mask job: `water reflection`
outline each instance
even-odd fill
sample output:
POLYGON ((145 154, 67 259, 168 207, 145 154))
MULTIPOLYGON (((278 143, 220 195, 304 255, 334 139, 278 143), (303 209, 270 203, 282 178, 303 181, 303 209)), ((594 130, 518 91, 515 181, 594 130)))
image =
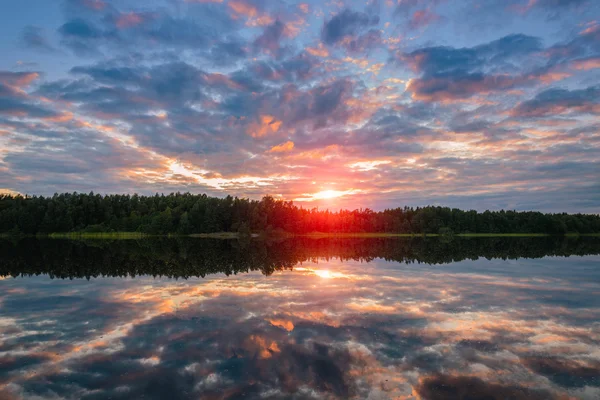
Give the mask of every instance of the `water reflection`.
POLYGON ((178 278, 203 277, 209 274, 220 273, 230 274, 253 271, 260 271, 267 276, 276 271, 292 268, 302 262, 335 259, 343 261, 352 260, 369 262, 377 258, 403 263, 445 264, 463 260, 492 259, 496 258, 507 259, 536 258, 551 256, 600 255, 600 239, 590 237, 571 238, 565 237, 536 237, 530 238, 480 238, 458 239, 447 241, 434 238, 421 238, 399 239, 391 238, 371 239, 305 239, 301 238, 270 242, 258 241, 231 241, 208 239, 163 239, 106 241, 100 240, 82 241, 29 239, 13 242, 0 240, 0 276, 11 276, 45 274, 58 278, 87 278, 101 276, 129 276, 148 275, 178 278))
POLYGON ((205 275, 205 279, 155 279, 148 276, 64 280, 38 276, 0 279, 0 398, 151 399, 317 398, 334 399, 597 399, 600 394, 600 279, 598 243, 594 240, 553 242, 547 239, 485 240, 442 242, 431 240, 302 241, 240 246, 236 243, 196 241, 117 242, 113 243, 27 242, 2 245, 1 275, 52 274, 56 277, 121 276, 148 274, 182 277, 205 275), (586 253, 583 257, 535 257, 586 253), (249 270, 248 274, 224 275, 249 270))

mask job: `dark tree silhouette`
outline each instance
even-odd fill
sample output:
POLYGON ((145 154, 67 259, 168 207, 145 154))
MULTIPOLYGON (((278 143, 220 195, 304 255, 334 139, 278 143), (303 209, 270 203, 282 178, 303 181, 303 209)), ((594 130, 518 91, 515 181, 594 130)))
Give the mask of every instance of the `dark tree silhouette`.
POLYGON ((481 213, 444 207, 393 208, 378 212, 368 209, 330 211, 297 207, 290 201, 281 201, 267 195, 259 201, 231 197, 219 198, 183 193, 150 196, 67 193, 49 197, 0 195, 0 232, 31 234, 61 232, 94 232, 135 231, 152 234, 234 232, 269 232, 284 231, 297 234, 316 232, 339 233, 442 233, 447 236, 457 233, 546 233, 550 234, 581 233, 600 233, 600 216, 595 214, 546 214, 538 212, 488 211, 481 213))

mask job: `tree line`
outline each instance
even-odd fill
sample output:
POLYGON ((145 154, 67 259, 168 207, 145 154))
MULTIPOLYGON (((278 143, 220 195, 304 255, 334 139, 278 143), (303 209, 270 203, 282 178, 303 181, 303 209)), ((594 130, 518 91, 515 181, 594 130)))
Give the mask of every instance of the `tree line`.
POLYGON ((104 195, 75 193, 56 194, 50 197, 38 196, 0 195, 0 233, 41 234, 59 232, 140 232, 150 234, 236 232, 242 233, 283 231, 296 234, 316 232, 339 233, 508 233, 542 233, 555 234, 578 233, 600 233, 600 214, 580 214, 503 211, 465 211, 455 208, 434 206, 418 207, 403 207, 374 211, 368 208, 362 209, 333 211, 299 207, 292 202, 279 200, 269 196, 254 200, 229 196, 222 198, 187 193, 157 194, 153 196, 131 195, 104 195))
POLYGON ((456 238, 452 240, 437 238, 324 238, 320 239, 300 238, 271 241, 232 241, 209 239, 201 241, 183 237, 175 238, 153 238, 145 240, 85 241, 56 240, 28 238, 16 241, 0 240, 0 276, 11 277, 47 274, 52 278, 89 278, 102 276, 123 277, 147 276, 177 278, 204 277, 211 274, 222 273, 229 275, 257 271, 270 276, 274 271, 291 270, 299 264, 334 259, 370 262, 377 258, 408 264, 445 264, 469 259, 475 260, 481 257, 506 259, 537 258, 549 256, 600 255, 600 241, 590 237, 568 237, 550 236, 523 238, 456 238))

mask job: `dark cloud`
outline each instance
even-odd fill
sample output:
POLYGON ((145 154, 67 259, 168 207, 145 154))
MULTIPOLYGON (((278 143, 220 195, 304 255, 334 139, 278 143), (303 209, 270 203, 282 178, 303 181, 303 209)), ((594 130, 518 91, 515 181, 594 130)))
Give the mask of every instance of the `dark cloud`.
POLYGON ((0 82, 0 115, 24 118, 49 118, 57 116, 59 114, 49 108, 34 101, 24 94, 13 87, 0 82))
POLYGON ((43 29, 39 27, 30 25, 25 27, 22 32, 21 40, 25 47, 36 50, 48 51, 52 52, 56 50, 49 42, 45 33, 43 29))
POLYGON ((236 23, 224 9, 214 4, 195 4, 186 17, 169 8, 157 8, 153 10, 140 12, 132 11, 122 11, 105 2, 103 7, 95 5, 91 7, 86 2, 76 1, 68 1, 65 7, 71 19, 60 27, 58 31, 62 38, 62 44, 69 48, 79 55, 93 55, 111 52, 128 52, 140 45, 161 45, 167 48, 187 48, 210 56, 213 50, 203 51, 208 46, 214 48, 218 63, 228 51, 235 54, 235 49, 219 49, 219 43, 235 29, 236 23))
POLYGON ((101 43, 101 39, 108 40, 115 39, 115 37, 103 31, 90 22, 80 18, 76 18, 69 21, 61 26, 58 31, 62 38, 62 44, 72 50, 75 54, 83 56, 92 55, 99 53, 98 47, 101 43))
POLYGON ((537 38, 524 35, 510 35, 482 45, 469 48, 433 47, 419 49, 409 53, 398 54, 399 59, 415 70, 421 73, 420 77, 411 81, 407 89, 412 92, 415 99, 429 101, 446 101, 469 98, 479 93, 485 93, 505 91, 519 86, 530 85, 541 78, 542 72, 531 73, 523 71, 514 71, 510 60, 541 51, 541 41, 537 38))
POLYGON ((102 33, 99 29, 89 22, 82 19, 74 19, 62 25, 59 29, 59 33, 65 37, 69 38, 88 39, 96 39, 101 37, 102 33))
POLYGON ((513 34, 488 43, 470 48, 436 47, 421 48, 410 53, 400 54, 400 59, 419 71, 428 75, 438 74, 455 71, 472 71, 487 66, 492 66, 513 58, 536 52, 542 49, 540 38, 519 34, 513 34))
POLYGON ((321 115, 333 112, 340 104, 342 98, 351 88, 351 82, 344 80, 339 80, 330 85, 319 87, 312 91, 313 101, 311 108, 315 115, 321 115))
POLYGON ((359 53, 367 53, 372 50, 377 48, 381 45, 382 39, 380 30, 372 29, 367 32, 349 41, 345 46, 350 52, 359 53))
MULTIPOLYGON (((98 104, 105 104, 106 100, 128 100, 133 107, 142 106, 149 110, 159 105, 169 108, 186 103, 198 101, 203 98, 202 88, 206 81, 206 73, 189 64, 182 62, 155 65, 151 68, 139 67, 115 67, 104 64, 100 64, 89 67, 75 67, 70 71, 75 74, 86 74, 97 83, 114 85, 110 87, 94 87, 88 94, 89 105, 98 104), (122 88, 122 86, 131 87, 130 91, 122 88)), ((66 90, 77 89, 80 87, 65 87, 66 90)), ((64 97, 69 100, 69 94, 74 94, 65 92, 64 97)))
POLYGON ((98 82, 106 84, 116 84, 135 85, 139 85, 142 78, 139 72, 143 73, 144 71, 139 71, 130 67, 115 67, 94 66, 90 67, 73 67, 70 72, 74 74, 84 74, 89 76, 98 82))
POLYGON ((483 132, 490 128, 490 121, 480 120, 478 121, 473 121, 465 123, 454 123, 449 126, 452 131, 456 133, 464 133, 483 132))
POLYGON ((454 71, 452 72, 432 75, 411 81, 406 89, 413 93, 413 98, 417 100, 430 101, 450 101, 454 100, 467 99, 479 93, 486 94, 492 92, 508 90, 525 84, 529 81, 521 77, 514 77, 503 75, 486 75, 483 73, 468 73, 464 71, 454 71))
POLYGON ((234 38, 230 38, 217 43, 211 47, 206 56, 211 62, 218 66, 227 66, 235 63, 239 61, 244 60, 248 53, 245 42, 239 39, 234 38))
POLYGON ((379 22, 379 17, 368 15, 367 13, 355 11, 349 9, 345 9, 324 23, 321 34, 321 38, 323 42, 329 45, 335 44, 346 38, 354 36, 361 31, 370 26, 377 25, 379 22))
POLYGON ((555 115, 574 112, 596 115, 600 113, 600 87, 594 86, 586 89, 571 90, 556 88, 543 91, 536 95, 535 98, 523 102, 510 112, 513 116, 522 117, 540 117, 548 115, 555 115))
POLYGON ((525 386, 506 386, 492 383, 488 383, 478 378, 465 376, 435 375, 435 376, 424 378, 419 384, 416 389, 420 396, 429 400, 442 400, 468 398, 498 400, 510 398, 515 400, 536 399, 552 399, 557 397, 546 391, 538 390, 532 390, 525 386))
POLYGON ((600 364, 593 366, 586 365, 566 359, 561 359, 550 357, 541 357, 530 356, 523 358, 523 364, 537 373, 545 376, 559 386, 570 388, 581 388, 587 386, 600 386, 600 364))
POLYGON ((260 36, 255 39, 254 44, 255 48, 264 51, 268 52, 276 56, 279 56, 280 46, 280 41, 282 38, 285 29, 285 25, 281 21, 277 20, 274 23, 266 27, 264 31, 260 36))

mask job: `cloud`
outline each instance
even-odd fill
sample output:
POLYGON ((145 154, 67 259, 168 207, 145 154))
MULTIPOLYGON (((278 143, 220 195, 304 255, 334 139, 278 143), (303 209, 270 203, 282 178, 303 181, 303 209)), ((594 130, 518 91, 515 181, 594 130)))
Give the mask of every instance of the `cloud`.
POLYGON ((597 378, 600 373, 600 366, 590 366, 576 362, 569 361, 568 359, 564 359, 548 357, 528 357, 523 360, 523 364, 534 371, 547 377, 561 387, 574 388, 589 386, 600 386, 600 383, 597 378))
POLYGON ((600 113, 600 87, 593 86, 586 89, 571 90, 556 88, 546 90, 539 93, 532 99, 523 102, 510 112, 513 116, 524 117, 540 117, 550 115, 556 115, 575 112, 595 115, 600 113))
POLYGON ((333 205, 317 199, 313 205, 330 207, 366 205, 380 208, 430 203, 475 207, 596 211, 598 188, 591 184, 600 141, 592 120, 597 113, 595 90, 600 38, 594 2, 488 1, 480 8, 464 2, 451 7, 444 1, 404 0, 400 2, 371 1, 363 5, 289 3, 277 1, 159 1, 143 5, 133 1, 67 0, 42 8, 49 19, 26 26, 15 25, 7 38, 31 51, 9 62, 15 70, 0 72, 0 186, 26 193, 50 194, 66 190, 103 188, 106 192, 192 190, 259 198, 267 192, 291 199, 314 193, 347 193, 333 205), (367 171, 347 166, 374 160, 390 161, 367 171), (289 142, 295 144, 292 151, 270 151, 289 142), (83 152, 79 136, 98 151, 83 152), (65 147, 74 153, 51 154, 50 149, 65 147), (26 158, 39 157, 27 168, 26 158), (564 193, 578 193, 569 200, 564 193))
POLYGON ((597 288, 592 257, 544 257, 545 268, 539 269, 540 257, 546 254, 562 255, 599 247, 586 238, 564 241, 554 238, 455 240, 450 243, 415 238, 403 240, 360 239, 303 241, 299 238, 239 248, 232 242, 199 243, 182 240, 101 244, 0 242, 3 267, 22 266, 28 272, 51 271, 55 277, 74 278, 49 280, 48 276, 2 280, 3 328, 3 378, 11 382, 5 388, 16 395, 74 397, 81 398, 163 398, 168 391, 184 397, 285 397, 307 392, 313 397, 352 398, 418 396, 434 399, 459 398, 467 394, 480 398, 553 399, 597 393, 597 366, 590 356, 597 347, 598 336, 591 328, 598 319, 597 299, 588 293, 597 288), (93 285, 78 279, 112 264, 115 275, 134 273, 135 279, 107 279, 91 276, 93 285), (188 277, 177 281, 137 275, 142 271, 188 277), (260 273, 241 273, 258 263, 266 266, 260 273), (320 296, 311 296, 318 286, 320 296), (398 262, 383 261, 382 255, 398 262), (203 273, 202 278, 185 274, 203 273), (511 268, 518 258, 519 269, 511 268), (435 264, 447 260, 443 268, 435 264))
POLYGON ((59 33, 66 37, 74 38, 89 39, 94 39, 98 38, 102 36, 102 32, 96 27, 87 21, 80 19, 74 19, 69 21, 62 25, 59 29, 59 33))
POLYGON ((488 94, 494 92, 504 92, 516 87, 531 85, 545 79, 562 79, 565 75, 557 74, 551 75, 548 70, 521 71, 513 72, 511 60, 541 51, 542 47, 539 38, 523 35, 510 35, 491 42, 470 48, 434 47, 419 49, 409 53, 398 53, 398 59, 415 71, 421 73, 420 77, 411 79, 407 86, 407 90, 412 93, 414 99, 425 101, 450 101, 470 98, 478 94, 488 94))
POLYGON ((381 32, 375 29, 371 29, 363 34, 353 39, 343 41, 343 45, 349 52, 358 53, 362 53, 369 52, 381 46, 382 41, 381 32))
POLYGON ((289 152, 293 150, 294 146, 294 142, 290 141, 287 141, 287 142, 274 146, 269 150, 269 152, 274 153, 278 153, 289 152))
POLYGON ((269 115, 261 115, 258 122, 249 125, 247 133, 251 136, 255 138, 260 138, 272 134, 277 133, 281 126, 282 122, 278 120, 274 117, 269 115))
POLYGON ((336 44, 347 38, 352 37, 369 26, 377 25, 379 22, 379 16, 371 16, 363 12, 359 12, 348 9, 345 9, 325 22, 322 29, 321 38, 324 43, 330 45, 336 44))
POLYGON ((254 42, 254 46, 259 49, 263 51, 269 52, 270 54, 277 55, 280 49, 280 43, 279 43, 282 38, 285 29, 285 25, 281 21, 277 20, 274 23, 266 27, 264 31, 254 42))
POLYGON ((557 398, 546 391, 534 390, 528 388, 524 386, 506 386, 487 383, 478 378, 442 375, 423 378, 416 390, 421 397, 433 400, 440 400, 450 398, 459 398, 466 395, 492 399, 498 399, 511 398, 516 400, 535 399, 550 399, 557 398))
POLYGON ((222 41, 219 41, 208 50, 206 57, 211 62, 218 66, 226 66, 234 64, 239 61, 244 60, 248 54, 245 42, 236 38, 228 38, 222 41))
MULTIPOLYGON (((62 38, 62 44, 81 56, 92 56, 100 54, 119 52, 126 54, 140 45, 157 44, 170 48, 184 48, 197 49, 209 45, 214 45, 216 49, 223 38, 233 32, 236 23, 220 4, 199 3, 190 5, 191 10, 188 16, 176 15, 170 8, 158 7, 153 10, 142 11, 120 10, 107 3, 102 7, 91 7, 77 0, 66 2, 66 8, 71 18, 59 28, 58 32, 62 38), (199 19, 204 22, 199 24, 199 19)), ((205 55, 210 56, 209 50, 205 55)))
POLYGON ((20 88, 27 87, 33 82, 40 78, 40 74, 37 72, 19 72, 1 71, 0 69, 0 83, 11 86, 11 87, 20 88))
POLYGON ((482 73, 463 73, 458 71, 454 73, 438 74, 424 78, 410 80, 407 86, 407 90, 413 93, 413 99, 423 101, 436 101, 445 102, 470 98, 477 94, 486 94, 497 91, 504 91, 522 85, 528 81, 519 77, 512 77, 504 75, 497 75, 487 76, 482 73))
POLYGON ((590 58, 581 59, 577 59, 572 62, 573 69, 574 68, 578 70, 587 70, 596 69, 600 68, 600 57, 588 57, 590 58))
POLYGON ((414 12, 410 20, 409 25, 410 29, 417 29, 425 27, 440 20, 440 16, 432 11, 425 9, 427 10, 419 10, 414 12))
POLYGON ((43 29, 39 27, 29 25, 24 28, 22 32, 21 41, 27 48, 37 50, 52 52, 57 50, 52 46, 48 40, 46 35, 43 29))
POLYGON ((410 53, 400 53, 398 58, 415 70, 429 75, 454 71, 469 71, 480 69, 485 66, 493 66, 515 58, 538 52, 542 50, 540 38, 519 34, 512 34, 485 44, 469 48, 437 47, 428 47, 416 50, 410 53))
POLYGON ((423 6, 434 6, 438 4, 443 2, 445 0, 435 0, 431 1, 421 0, 401 0, 396 6, 394 13, 396 15, 402 15, 406 16, 413 10, 418 7, 423 6))
POLYGON ((32 82, 38 78, 39 74, 31 72, 14 73, 12 72, 0 71, 0 115, 17 118, 52 118, 61 115, 34 98, 29 97, 27 93, 22 90, 22 87, 27 87, 32 82))

